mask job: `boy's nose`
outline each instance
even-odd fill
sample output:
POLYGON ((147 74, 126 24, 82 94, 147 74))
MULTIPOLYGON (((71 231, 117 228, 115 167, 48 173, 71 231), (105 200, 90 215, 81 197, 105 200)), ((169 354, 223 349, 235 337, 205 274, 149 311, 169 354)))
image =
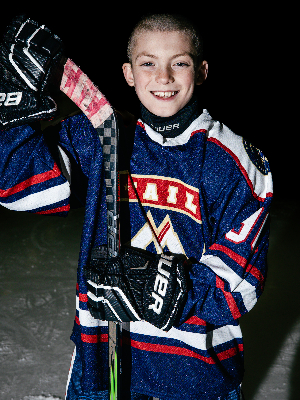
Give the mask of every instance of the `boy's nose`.
POLYGON ((171 69, 166 67, 167 68, 159 68, 157 72, 156 79, 157 82, 165 85, 166 84, 174 82, 174 78, 171 69))

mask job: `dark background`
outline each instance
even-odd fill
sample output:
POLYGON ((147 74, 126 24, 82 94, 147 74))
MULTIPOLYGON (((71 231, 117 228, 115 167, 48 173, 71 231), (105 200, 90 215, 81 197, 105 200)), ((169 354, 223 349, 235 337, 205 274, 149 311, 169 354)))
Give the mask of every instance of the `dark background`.
POLYGON ((293 58, 296 54, 297 45, 293 20, 296 10, 288 7, 288 3, 277 3, 271 7, 265 2, 248 2, 237 7, 226 3, 218 6, 214 1, 208 5, 199 4, 187 7, 190 3, 184 2, 165 3, 161 1, 158 7, 153 1, 147 5, 137 3, 75 2, 50 2, 18 5, 8 3, 0 16, 1 35, 13 16, 24 13, 48 27, 64 41, 66 56, 72 58, 100 89, 115 107, 136 113, 137 105, 134 89, 128 87, 123 77, 121 66, 126 60, 126 46, 128 37, 134 24, 141 15, 150 12, 172 12, 184 14, 197 24, 204 39, 204 55, 209 64, 209 73, 207 81, 198 90, 203 107, 208 109, 213 118, 220 121, 261 149, 269 160, 274 177, 275 194, 279 196, 294 196, 298 185, 296 160, 298 155, 296 138, 299 130, 295 117, 297 100, 296 78, 293 74, 293 58))

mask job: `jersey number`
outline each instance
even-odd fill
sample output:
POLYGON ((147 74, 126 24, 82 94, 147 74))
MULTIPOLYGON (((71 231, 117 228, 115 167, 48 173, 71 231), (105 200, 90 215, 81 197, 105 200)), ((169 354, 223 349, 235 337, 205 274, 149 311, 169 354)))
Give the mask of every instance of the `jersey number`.
MULTIPOLYGON (((258 210, 243 222, 241 223, 241 227, 239 231, 237 232, 233 229, 226 234, 225 237, 228 240, 234 243, 238 244, 246 241, 264 210, 264 208, 262 208, 258 210)), ((253 249, 258 238, 260 232, 263 227, 268 215, 268 213, 261 226, 253 240, 251 244, 251 248, 253 249)))

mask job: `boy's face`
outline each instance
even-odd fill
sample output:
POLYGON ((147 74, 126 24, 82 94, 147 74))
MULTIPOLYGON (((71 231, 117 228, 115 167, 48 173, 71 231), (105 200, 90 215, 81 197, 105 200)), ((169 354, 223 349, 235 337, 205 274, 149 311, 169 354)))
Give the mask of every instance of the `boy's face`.
POLYGON ((200 84, 205 80, 207 73, 207 63, 204 61, 196 70, 193 57, 193 48, 190 39, 186 34, 179 32, 168 32, 150 31, 141 33, 138 37, 132 55, 132 65, 128 63, 123 65, 123 70, 126 81, 130 86, 134 86, 139 99, 146 108, 152 113, 158 116, 167 117, 174 115, 187 104, 192 97, 195 84, 200 84))

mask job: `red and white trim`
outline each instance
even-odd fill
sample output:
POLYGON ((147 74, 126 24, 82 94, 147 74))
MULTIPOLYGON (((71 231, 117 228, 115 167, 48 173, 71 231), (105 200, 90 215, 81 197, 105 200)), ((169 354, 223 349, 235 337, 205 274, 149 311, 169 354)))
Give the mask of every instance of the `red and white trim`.
POLYGON ((241 172, 244 176, 255 198, 256 198, 260 201, 264 201, 268 197, 272 197, 273 189, 272 181, 270 172, 266 175, 262 174, 251 161, 243 145, 243 138, 235 134, 228 128, 219 122, 215 121, 212 128, 208 132, 208 141, 216 144, 229 154, 235 161, 241 172))
MULTIPOLYGON (((256 288, 236 273, 219 258, 219 257, 211 255, 203 255, 200 262, 212 269, 213 272, 219 277, 225 280, 229 283, 231 292, 235 292, 240 293, 243 299, 243 303, 248 311, 253 308, 257 301, 256 292, 256 288)), ((228 249, 232 258, 234 256, 232 250, 228 249)), ((245 268, 247 262, 243 262, 245 268)), ((239 259, 244 260, 241 256, 239 259)), ((251 270, 248 272, 252 274, 251 270)), ((254 275, 256 278, 258 277, 254 275)))
MULTIPOLYGON (((157 328, 153 325, 145 321, 130 322, 130 332, 143 335, 145 336, 145 331, 147 336, 165 338, 174 339, 179 341, 183 343, 196 349, 205 351, 211 348, 225 343, 238 338, 242 338, 242 334, 240 326, 230 325, 223 326, 213 331, 212 340, 210 341, 207 340, 207 334, 201 333, 188 332, 177 329, 173 327, 167 332, 157 328)), ((126 323, 123 329, 127 330, 126 323)))
POLYGON ((63 183, 63 184, 43 190, 39 192, 31 194, 13 202, 0 202, 0 204, 7 208, 11 210, 20 211, 30 211, 39 208, 51 205, 64 200, 68 199, 70 196, 70 186, 68 182, 63 183))
POLYGON ((106 321, 99 320, 92 317, 92 316, 88 310, 84 310, 80 308, 80 301, 87 302, 87 296, 88 295, 79 293, 79 294, 76 298, 76 309, 78 312, 78 317, 76 318, 76 322, 82 326, 87 327, 89 327, 108 326, 108 322, 106 321))

